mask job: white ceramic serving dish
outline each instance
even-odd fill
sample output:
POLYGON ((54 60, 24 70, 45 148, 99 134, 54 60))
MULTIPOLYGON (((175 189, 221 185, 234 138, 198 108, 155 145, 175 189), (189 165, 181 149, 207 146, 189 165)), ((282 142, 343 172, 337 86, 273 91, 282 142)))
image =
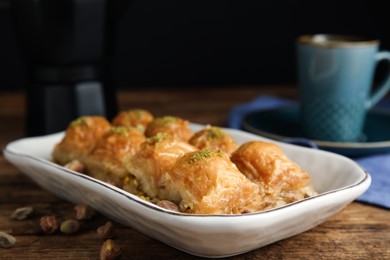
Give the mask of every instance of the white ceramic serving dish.
MULTIPOLYGON (((142 200, 137 197, 111 185, 82 174, 69 170, 51 162, 51 152, 55 144, 63 137, 63 133, 22 139, 12 142, 5 147, 4 154, 7 159, 33 180, 45 189, 60 197, 73 203, 84 203, 90 205, 103 214, 112 219, 137 230, 176 248, 192 254, 207 257, 223 257, 241 254, 306 231, 318 225, 337 212, 363 193, 369 187, 371 180, 370 175, 352 160, 337 154, 281 143, 238 130, 226 129, 239 144, 252 140, 263 140, 278 143, 290 158, 301 166, 305 170, 309 172, 319 195, 277 208, 260 212, 241 215, 194 215, 171 212, 142 200)), ((201 129, 203 125, 191 124, 193 131, 201 129)))

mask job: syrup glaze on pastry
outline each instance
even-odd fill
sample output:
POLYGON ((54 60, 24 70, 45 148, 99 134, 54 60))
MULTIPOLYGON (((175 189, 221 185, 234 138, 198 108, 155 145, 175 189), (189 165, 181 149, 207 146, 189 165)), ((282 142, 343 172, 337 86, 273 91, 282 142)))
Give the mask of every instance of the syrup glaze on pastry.
POLYGON ((193 145, 199 149, 211 148, 215 149, 219 149, 223 151, 229 155, 235 151, 238 147, 237 143, 233 140, 231 136, 222 129, 218 127, 207 125, 205 128, 197 132, 190 138, 189 143, 193 145))
POLYGON ((278 145, 272 143, 259 141, 253 141, 242 144, 231 156, 231 160, 246 177, 258 185, 260 189, 260 193, 268 206, 265 208, 278 206, 304 198, 306 195, 310 178, 309 174, 301 169, 298 165, 289 159, 278 145))
POLYGON ((257 211, 261 202, 261 198, 259 194, 259 187, 244 176, 230 160, 228 156, 221 150, 216 150, 209 148, 202 150, 188 153, 179 158, 173 169, 169 173, 171 182, 168 183, 170 189, 177 190, 180 195, 180 201, 177 201, 180 207, 183 212, 198 214, 238 214, 257 211))
POLYGON ((165 116, 163 117, 155 118, 148 126, 145 132, 146 137, 151 137, 155 135, 160 132, 167 133, 178 139, 186 142, 192 137, 193 133, 189 127, 189 122, 181 118, 172 116, 165 116))
POLYGON ((63 138, 60 143, 56 145, 52 153, 53 160, 59 164, 64 165, 68 163, 73 160, 78 160, 83 163, 91 151, 94 147, 96 142, 112 127, 109 121, 103 117, 99 116, 83 116, 71 122, 68 127, 63 138))
POLYGON ((131 177, 124 164, 125 159, 134 155, 139 150, 140 146, 146 139, 142 132, 138 129, 133 127, 111 127, 111 129, 100 138, 96 143, 94 147, 91 151, 85 163, 88 170, 88 174, 95 178, 109 182, 119 187, 122 183, 122 180, 127 176, 131 177))
POLYGON ((156 118, 148 111, 134 109, 119 113, 111 123, 101 116, 84 116, 73 121, 68 127, 63 138, 52 151, 53 161, 74 170, 80 169, 84 173, 123 189, 144 199, 159 204, 175 203, 182 212, 194 214, 240 214, 269 209, 299 200, 317 194, 310 182, 310 175, 288 158, 277 144, 258 141, 247 142, 239 146, 228 133, 217 127, 208 125, 203 129, 195 133, 191 131, 188 121, 177 117, 168 116, 156 118))
POLYGON ((166 185, 167 177, 167 173, 171 171, 178 158, 189 152, 195 151, 197 149, 186 142, 177 139, 167 133, 162 133, 160 132, 146 140, 141 146, 138 152, 133 156, 128 158, 126 162, 126 167, 129 172, 136 177, 136 178, 144 192, 151 198, 155 198, 175 200, 177 197, 177 191, 167 189, 166 185))
POLYGON ((122 111, 118 114, 116 115, 112 121, 112 125, 115 126, 119 126, 134 127, 139 129, 143 132, 144 132, 148 125, 154 120, 154 116, 148 111, 143 109, 129 109, 131 110, 122 111))

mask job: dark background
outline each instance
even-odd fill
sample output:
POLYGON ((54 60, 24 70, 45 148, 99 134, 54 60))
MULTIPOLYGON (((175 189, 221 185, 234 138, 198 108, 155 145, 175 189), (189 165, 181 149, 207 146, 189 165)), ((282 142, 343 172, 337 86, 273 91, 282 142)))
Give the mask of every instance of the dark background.
MULTIPOLYGON (((383 6, 385 1, 231 1, 216 0, 211 1, 138 0, 129 2, 126 12, 118 24, 115 36, 114 53, 110 67, 113 74, 114 83, 117 87, 162 86, 183 86, 236 85, 295 84, 295 59, 294 46, 296 37, 301 34, 312 33, 336 33, 365 35, 381 39, 381 49, 390 49, 390 19, 389 10, 383 6)), ((20 50, 15 36, 9 2, 0 0, 0 89, 21 89, 27 84, 20 50)))

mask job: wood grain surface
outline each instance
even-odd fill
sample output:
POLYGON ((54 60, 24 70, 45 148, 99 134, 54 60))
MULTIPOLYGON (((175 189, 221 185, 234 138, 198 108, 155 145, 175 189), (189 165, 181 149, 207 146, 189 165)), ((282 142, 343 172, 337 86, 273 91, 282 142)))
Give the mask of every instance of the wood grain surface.
MULTIPOLYGON (((38 224, 40 216, 52 214, 65 218, 73 215, 73 205, 56 197, 42 189, 4 159, 2 154, 0 160, 0 230, 13 235, 16 239, 15 245, 7 249, 0 248, 0 259, 98 259, 103 240, 97 236, 96 229, 110 219, 99 214, 89 221, 83 222, 80 231, 75 235, 66 235, 58 233, 54 235, 42 235, 38 224), (33 206, 37 211, 31 219, 18 221, 9 219, 15 209, 24 206, 33 206)), ((354 202, 322 224, 306 232, 250 252, 226 259, 390 259, 390 210, 354 202)), ((157 116, 166 115, 176 115, 198 123, 225 126, 231 109, 238 104, 249 101, 259 95, 274 95, 291 98, 296 98, 295 88, 275 86, 273 87, 216 87, 161 89, 155 88, 122 90, 117 93, 120 110, 137 107, 148 109, 157 116)), ((113 222, 116 233, 115 241, 122 251, 121 259, 197 259, 199 258, 173 248, 132 229, 115 222, 113 222)), ((0 147, 2 150, 9 141, 24 137, 25 96, 23 92, 0 92, 0 147)))

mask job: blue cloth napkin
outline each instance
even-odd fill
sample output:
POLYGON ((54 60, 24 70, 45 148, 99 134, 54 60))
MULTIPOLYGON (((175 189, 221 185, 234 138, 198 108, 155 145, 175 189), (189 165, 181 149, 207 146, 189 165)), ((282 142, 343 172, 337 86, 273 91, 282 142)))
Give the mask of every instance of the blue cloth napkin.
MULTIPOLYGON (((390 153, 386 153, 384 154, 372 155, 365 157, 361 157, 354 160, 369 172, 372 178, 372 182, 370 187, 364 194, 357 198, 358 201, 384 207, 390 209, 390 153)), ((269 96, 261 96, 249 102, 238 106, 232 109, 229 116, 228 125, 230 128, 241 129, 241 120, 248 112, 263 110, 296 103, 295 101, 269 96)), ((390 108, 390 100, 383 100, 378 105, 379 107, 386 108, 390 108)))

